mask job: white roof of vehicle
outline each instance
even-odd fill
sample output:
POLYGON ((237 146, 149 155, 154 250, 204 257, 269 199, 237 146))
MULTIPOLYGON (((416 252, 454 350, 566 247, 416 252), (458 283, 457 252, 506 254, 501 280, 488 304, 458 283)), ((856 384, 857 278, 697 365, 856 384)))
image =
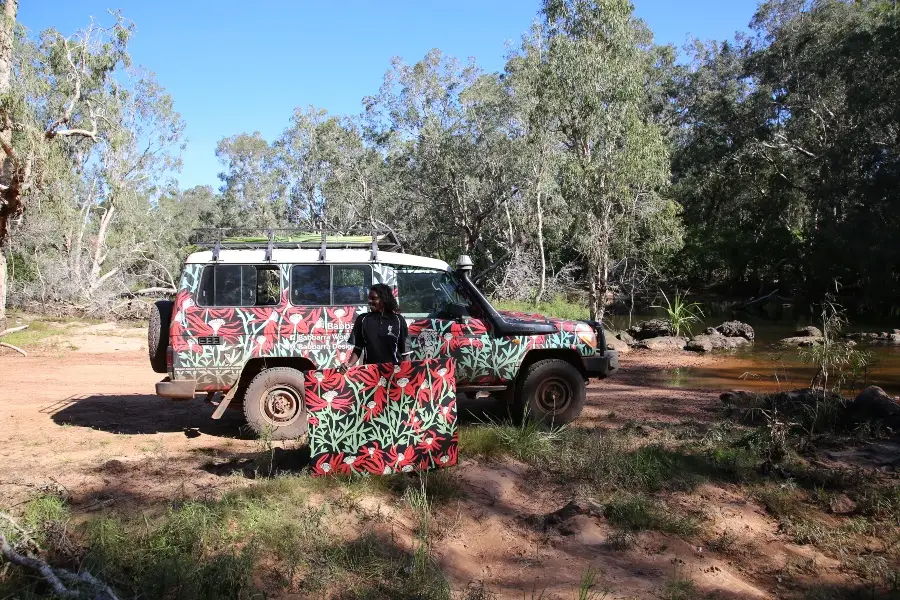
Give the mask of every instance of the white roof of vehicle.
MULTIPOLYGON (((446 262, 436 259, 401 253, 378 251, 378 261, 371 261, 371 249, 327 249, 325 264, 359 264, 376 262, 382 264, 389 264, 427 268, 447 271, 451 268, 446 262)), ((272 263, 281 264, 313 264, 320 263, 318 249, 289 249, 275 248, 272 252, 272 263)), ((266 249, 220 249, 218 263, 227 264, 265 264, 266 249)), ((194 252, 186 258, 186 264, 209 264, 213 262, 211 251, 194 252)))

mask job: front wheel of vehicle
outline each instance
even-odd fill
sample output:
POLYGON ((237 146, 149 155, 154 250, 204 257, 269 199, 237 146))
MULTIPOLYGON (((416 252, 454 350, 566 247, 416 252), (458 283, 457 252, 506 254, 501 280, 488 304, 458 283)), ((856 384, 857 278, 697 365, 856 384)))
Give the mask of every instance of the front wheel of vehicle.
POLYGON ((579 416, 585 403, 585 383, 580 371, 569 362, 559 359, 544 359, 529 366, 522 381, 518 400, 523 408, 527 409, 529 419, 550 426, 569 423, 579 416))
POLYGON ((244 394, 243 403, 243 411, 248 424, 260 437, 273 440, 285 440, 298 438, 306 434, 308 425, 306 408, 304 400, 304 376, 299 370, 286 367, 274 367, 263 371, 254 377, 244 394))

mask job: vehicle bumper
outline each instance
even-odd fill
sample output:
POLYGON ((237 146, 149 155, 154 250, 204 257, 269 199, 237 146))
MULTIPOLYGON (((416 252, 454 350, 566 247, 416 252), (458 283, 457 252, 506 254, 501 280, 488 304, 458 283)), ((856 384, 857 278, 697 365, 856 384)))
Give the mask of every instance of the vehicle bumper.
POLYGON ((196 380, 183 379, 174 381, 167 377, 156 384, 156 394, 162 397, 173 399, 193 399, 196 391, 196 380))
POLYGON ((618 352, 614 350, 607 350, 601 355, 587 356, 582 358, 586 375, 590 378, 594 377, 601 378, 607 377, 619 369, 619 361, 618 352))

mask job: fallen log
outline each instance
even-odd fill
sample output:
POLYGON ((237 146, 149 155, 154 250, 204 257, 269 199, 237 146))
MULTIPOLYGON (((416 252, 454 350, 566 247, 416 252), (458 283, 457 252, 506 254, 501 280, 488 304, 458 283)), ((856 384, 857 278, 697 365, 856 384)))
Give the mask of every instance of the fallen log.
POLYGON ((29 354, 24 350, 23 349, 8 343, 0 342, 0 347, 4 347, 9 348, 15 351, 20 353, 24 356, 25 356, 29 354))
POLYGON ((1 332, 0 333, 0 337, 26 329, 30 326, 27 325, 7 329, 1 332))

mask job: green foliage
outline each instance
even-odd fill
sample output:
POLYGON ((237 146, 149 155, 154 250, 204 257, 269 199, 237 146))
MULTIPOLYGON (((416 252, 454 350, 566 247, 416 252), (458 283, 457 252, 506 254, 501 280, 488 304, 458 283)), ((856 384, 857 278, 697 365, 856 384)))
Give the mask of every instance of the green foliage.
POLYGON ((569 302, 560 296, 556 296, 552 300, 535 303, 523 301, 511 301, 507 300, 494 302, 494 307, 500 310, 529 313, 565 319, 576 320, 585 320, 589 318, 589 311, 588 307, 580 304, 569 302))
POLYGON ((675 333, 676 337, 683 334, 691 335, 691 324, 699 321, 704 316, 700 304, 696 302, 689 303, 685 301, 686 294, 681 294, 676 290, 673 300, 670 302, 664 291, 660 290, 666 304, 665 306, 660 306, 654 305, 653 308, 662 308, 666 313, 666 317, 675 333))
POLYGON ((695 43, 692 64, 678 75, 672 169, 675 198, 685 207, 686 248, 672 267, 686 279, 699 285, 720 284, 739 294, 756 295, 760 289, 779 290, 782 296, 794 289, 814 301, 836 276, 845 284, 858 310, 896 311, 898 248, 875 242, 898 235, 898 140, 881 134, 898 126, 898 98, 888 90, 896 89, 900 64, 895 48, 900 40, 900 13, 882 2, 845 2, 834 0, 803 2, 772 0, 761 4, 751 24, 753 35, 726 42, 695 43))
MULTIPOLYGON (((817 367, 817 371, 809 387, 840 393, 849 386, 850 390, 861 385, 867 368, 872 360, 871 353, 859 350, 848 341, 841 338, 842 329, 848 322, 843 307, 835 303, 833 296, 828 294, 822 304, 821 310, 822 338, 821 342, 799 350, 800 359, 817 367)), ((827 401, 826 394, 823 394, 823 402, 827 401)))

